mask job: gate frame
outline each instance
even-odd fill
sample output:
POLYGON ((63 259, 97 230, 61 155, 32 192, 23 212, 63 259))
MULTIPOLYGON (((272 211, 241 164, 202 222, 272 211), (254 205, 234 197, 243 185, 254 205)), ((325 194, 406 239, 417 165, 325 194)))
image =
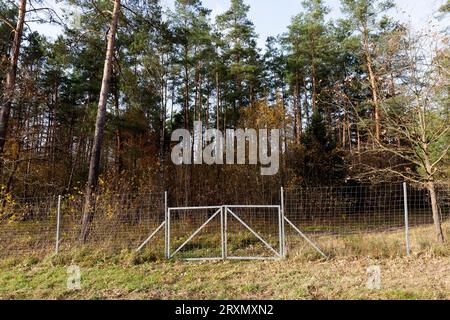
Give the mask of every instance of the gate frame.
POLYGON ((284 188, 280 187, 280 205, 233 205, 211 206, 185 207, 168 207, 168 193, 164 191, 164 220, 136 250, 138 253, 164 226, 165 232, 165 242, 164 249, 166 259, 171 259, 191 240, 207 225, 220 213, 221 245, 221 257, 207 258, 185 258, 184 260, 198 261, 207 260, 265 260, 285 258, 287 253, 286 246, 286 238, 285 223, 292 227, 296 232, 320 254, 327 259, 327 255, 293 223, 285 216, 285 209, 284 188), (229 212, 245 227, 269 248, 277 254, 273 257, 238 257, 228 256, 227 247, 227 217, 229 212), (228 208, 278 208, 279 232, 279 253, 263 239, 235 213, 228 208), (218 209, 204 224, 194 231, 194 232, 171 256, 170 251, 170 215, 171 211, 184 210, 201 210, 204 209, 218 209))
POLYGON ((224 252, 223 241, 224 237, 223 233, 224 228, 223 221, 224 223, 223 214, 223 206, 199 206, 197 207, 173 207, 167 208, 166 222, 166 258, 171 259, 186 245, 205 227, 218 215, 220 215, 221 242, 221 257, 201 258, 184 258, 184 260, 189 261, 198 261, 215 260, 219 260, 224 259, 224 252), (170 240, 171 214, 172 211, 195 210, 210 210, 216 210, 211 217, 210 217, 198 228, 189 236, 185 242, 181 245, 171 254, 170 247, 170 240))
POLYGON ((280 205, 223 205, 224 211, 224 230, 225 238, 223 244, 225 247, 225 258, 231 260, 273 260, 280 259, 284 257, 283 250, 285 241, 284 240, 283 228, 282 224, 283 216, 282 210, 280 205), (255 236, 268 248, 276 254, 272 257, 268 257, 234 256, 228 256, 228 250, 227 246, 228 236, 228 225, 227 221, 229 213, 242 225, 255 236), (269 244, 252 228, 239 217, 239 215, 230 209, 244 209, 247 208, 268 208, 277 209, 278 213, 279 250, 279 253, 269 244))

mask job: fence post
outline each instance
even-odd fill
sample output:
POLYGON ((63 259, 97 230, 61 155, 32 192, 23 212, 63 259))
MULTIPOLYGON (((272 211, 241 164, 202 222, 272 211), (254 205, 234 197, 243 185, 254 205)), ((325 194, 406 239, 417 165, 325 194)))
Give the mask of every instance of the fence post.
POLYGON ((221 208, 221 212, 220 216, 221 220, 221 243, 222 259, 225 260, 226 258, 225 238, 225 214, 226 214, 225 210, 225 206, 222 206, 221 208))
POLYGON ((169 229, 169 217, 168 206, 167 191, 165 191, 164 194, 164 202, 165 222, 165 255, 168 260, 169 258, 169 236, 170 238, 169 229))
POLYGON ((55 252, 57 255, 59 251, 59 247, 60 229, 60 223, 61 205, 61 195, 58 195, 57 212, 57 216, 56 235, 55 252))
POLYGON ((280 197, 281 203, 281 222, 280 220, 281 226, 281 245, 280 243, 281 249, 281 253, 282 257, 285 257, 286 255, 286 249, 285 230, 285 218, 284 195, 284 189, 282 186, 281 189, 280 197))
POLYGON ((227 258, 228 250, 228 207, 226 206, 223 207, 224 213, 224 224, 223 228, 224 236, 223 242, 224 258, 225 259, 227 258))
POLYGON ((407 189, 407 183, 405 182, 403 182, 403 188, 404 208, 404 213, 405 227, 405 231, 406 251, 408 257, 410 254, 410 249, 409 230, 409 215, 408 208, 407 189))

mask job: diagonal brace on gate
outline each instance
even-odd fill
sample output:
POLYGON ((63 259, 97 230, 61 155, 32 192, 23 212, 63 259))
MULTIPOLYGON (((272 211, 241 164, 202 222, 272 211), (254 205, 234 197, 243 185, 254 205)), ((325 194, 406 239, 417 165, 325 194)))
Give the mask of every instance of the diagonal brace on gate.
POLYGON ((227 207, 226 210, 235 218, 248 230, 256 237, 269 249, 274 252, 277 256, 281 257, 282 256, 280 252, 278 252, 269 244, 257 233, 240 218, 231 210, 227 207))
POLYGON ((170 255, 170 258, 172 258, 185 246, 204 228, 205 227, 218 215, 222 212, 222 208, 221 208, 215 212, 209 219, 192 234, 183 244, 170 255))

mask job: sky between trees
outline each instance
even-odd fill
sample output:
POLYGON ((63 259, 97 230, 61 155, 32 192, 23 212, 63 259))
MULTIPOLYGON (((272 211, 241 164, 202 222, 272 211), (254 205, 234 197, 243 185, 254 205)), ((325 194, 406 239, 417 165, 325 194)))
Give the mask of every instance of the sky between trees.
MULTIPOLYGON (((259 36, 258 41, 258 47, 264 49, 267 37, 272 36, 276 36, 286 31, 294 15, 302 11, 301 0, 247 0, 245 1, 250 7, 249 18, 253 21, 256 31, 259 36)), ((392 10, 391 15, 402 22, 408 23, 417 30, 434 26, 441 29, 445 26, 449 24, 450 17, 442 18, 437 17, 436 13, 440 7, 445 3, 445 0, 395 0, 397 8, 392 10)), ((228 9, 230 4, 230 0, 204 0, 203 5, 212 10, 212 17, 215 17, 228 9)), ((58 26, 45 24, 31 24, 32 28, 39 32, 51 37, 56 37, 61 31, 58 26)), ((337 19, 342 17, 339 0, 327 0, 326 3, 331 9, 329 17, 333 19, 337 19)), ((45 0, 46 5, 60 11, 60 5, 53 0, 45 0)), ((174 0, 161 0, 162 4, 168 8, 173 9, 174 5, 174 0)))

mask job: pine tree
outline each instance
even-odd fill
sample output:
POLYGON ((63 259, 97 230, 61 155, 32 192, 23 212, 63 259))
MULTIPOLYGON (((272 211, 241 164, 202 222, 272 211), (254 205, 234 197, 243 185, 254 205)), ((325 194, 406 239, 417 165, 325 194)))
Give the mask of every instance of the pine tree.
POLYGON ((343 11, 346 15, 348 20, 360 34, 362 51, 365 59, 365 66, 366 66, 372 94, 372 100, 375 125, 375 138, 378 142, 381 137, 381 127, 380 122, 381 116, 380 103, 377 80, 376 70, 374 69, 373 54, 373 36, 378 30, 380 23, 380 16, 395 6, 392 0, 383 1, 379 0, 375 1, 371 0, 341 0, 342 7, 343 11))
POLYGON ((16 81, 17 67, 20 51, 25 20, 27 0, 21 0, 19 6, 17 24, 14 30, 14 34, 11 47, 11 51, 4 89, 4 92, 1 100, 0 119, 0 156, 3 161, 3 155, 10 115, 12 102, 14 98, 14 92, 16 81))
POLYGON ((83 212, 83 216, 81 232, 81 241, 86 241, 88 233, 88 226, 93 217, 93 196, 97 187, 100 168, 100 160, 103 142, 104 130, 106 118, 106 108, 109 90, 109 84, 112 72, 113 57, 115 48, 115 40, 119 19, 121 5, 120 0, 114 0, 114 5, 110 28, 108 34, 107 49, 103 72, 102 83, 100 92, 100 96, 98 104, 98 110, 93 143, 90 160, 89 173, 86 188, 85 200, 83 212))
POLYGON ((319 82, 324 80, 328 71, 326 69, 328 60, 330 56, 330 41, 327 28, 325 21, 325 17, 329 10, 324 4, 322 0, 308 0, 302 2, 305 12, 294 17, 289 27, 289 31, 285 40, 290 50, 289 61, 289 71, 294 102, 295 118, 295 131, 298 142, 302 131, 302 96, 304 101, 303 108, 306 114, 307 123, 309 123, 309 105, 311 105, 313 114, 317 110, 318 106, 318 98, 321 84, 319 82))
POLYGON ((182 84, 178 100, 183 106, 184 125, 186 129, 191 128, 190 123, 198 118, 199 112, 199 105, 202 100, 199 96, 201 91, 200 81, 204 75, 201 74, 204 69, 202 70, 207 52, 212 50, 211 43, 211 28, 209 24, 209 17, 210 11, 201 6, 201 1, 197 0, 177 0, 175 3, 175 10, 172 15, 173 19, 173 31, 175 35, 175 60, 182 70, 182 75, 180 81, 182 84))
POLYGON ((260 75, 258 74, 260 61, 259 54, 256 47, 256 35, 253 23, 248 19, 249 6, 244 4, 243 0, 232 0, 230 8, 225 12, 217 17, 217 24, 219 29, 224 35, 224 40, 227 45, 223 52, 231 81, 231 92, 227 92, 225 98, 233 107, 231 118, 233 125, 236 125, 239 109, 250 104, 256 100, 259 85, 260 75))

